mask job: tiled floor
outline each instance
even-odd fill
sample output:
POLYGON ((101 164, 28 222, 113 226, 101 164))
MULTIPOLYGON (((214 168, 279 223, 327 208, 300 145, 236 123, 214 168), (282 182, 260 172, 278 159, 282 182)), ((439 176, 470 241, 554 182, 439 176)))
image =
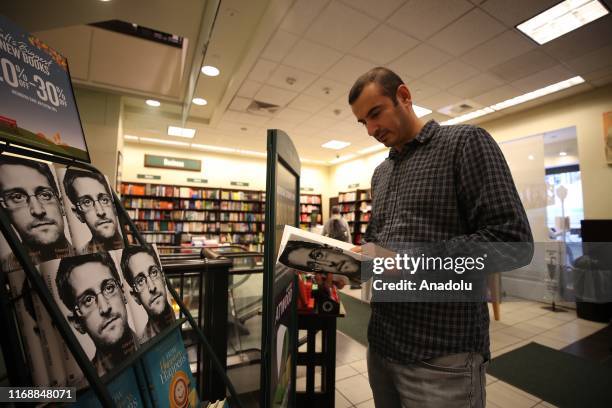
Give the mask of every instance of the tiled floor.
MULTIPOLYGON (((536 342, 555 349, 560 349, 605 327, 604 323, 596 323, 576 318, 575 312, 555 313, 542 308, 543 304, 535 302, 518 300, 502 303, 501 308, 501 321, 494 321, 490 310, 492 323, 490 327, 492 356, 495 357, 531 342, 536 342)), ((364 346, 338 331, 337 341, 336 396, 336 408, 356 407, 361 408, 374 407, 372 396, 367 377, 367 369, 365 360, 366 350, 364 346)), ((491 408, 553 407, 553 405, 493 377, 487 374, 487 406, 491 408)), ((298 386, 304 380, 302 378, 297 381, 298 386)))

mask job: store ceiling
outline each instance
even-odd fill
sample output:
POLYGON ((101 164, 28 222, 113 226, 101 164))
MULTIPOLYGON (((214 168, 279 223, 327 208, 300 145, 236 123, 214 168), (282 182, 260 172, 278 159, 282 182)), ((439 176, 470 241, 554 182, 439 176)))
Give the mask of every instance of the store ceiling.
MULTIPOLYGON (((355 78, 370 68, 381 64, 397 71, 409 85, 415 103, 435 111, 422 119, 446 120, 451 117, 436 111, 466 103, 474 110, 581 74, 586 83, 537 100, 480 118, 480 122, 612 83, 612 15, 608 15, 540 47, 512 27, 559 2, 555 0, 427 0, 260 0, 256 1, 222 0, 217 11, 216 2, 193 0, 174 2, 162 0, 60 0, 52 2, 20 1, 2 5, 3 14, 37 34, 68 57, 75 84, 124 94, 124 134, 176 140, 166 134, 168 124, 197 128, 193 143, 265 152, 266 128, 283 128, 293 140, 302 158, 328 163, 339 154, 342 158, 376 144, 355 120, 347 103, 347 93, 355 78), (187 38, 187 44, 179 50, 84 25, 115 18, 187 38), (222 75, 210 78, 198 73, 203 63, 219 66, 222 75), (352 144, 337 152, 319 146, 332 139, 346 141, 352 144), (279 106, 274 112, 254 108, 254 100, 279 106), (160 108, 148 108, 143 101, 151 96, 162 101, 160 108), (194 95, 210 101, 202 108, 190 103, 194 95)), ((612 0, 605 1, 610 10, 612 0)))

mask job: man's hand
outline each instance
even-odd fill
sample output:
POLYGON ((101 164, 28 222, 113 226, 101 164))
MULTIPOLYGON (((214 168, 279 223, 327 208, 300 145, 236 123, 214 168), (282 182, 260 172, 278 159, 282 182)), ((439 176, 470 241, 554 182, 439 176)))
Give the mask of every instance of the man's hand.
POLYGON ((358 246, 351 248, 350 251, 357 253, 362 253, 362 246, 358 246))

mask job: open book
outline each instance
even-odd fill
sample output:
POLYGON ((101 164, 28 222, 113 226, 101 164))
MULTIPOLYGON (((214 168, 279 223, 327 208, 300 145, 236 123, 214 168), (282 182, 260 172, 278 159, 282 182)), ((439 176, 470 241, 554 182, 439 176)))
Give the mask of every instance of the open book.
POLYGON ((326 237, 286 225, 284 229, 277 262, 294 269, 305 272, 320 273, 331 273, 343 275, 355 279, 359 279, 361 272, 361 266, 363 262, 372 258, 362 254, 352 252, 353 244, 326 237))

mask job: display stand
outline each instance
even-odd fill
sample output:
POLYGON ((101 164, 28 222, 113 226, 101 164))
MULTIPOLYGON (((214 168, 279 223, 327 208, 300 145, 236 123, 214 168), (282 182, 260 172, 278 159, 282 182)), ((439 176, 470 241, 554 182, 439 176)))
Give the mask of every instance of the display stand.
MULTIPOLYGON (((49 292, 42 277, 38 272, 13 229, 6 215, 0 211, 0 228, 16 258, 25 271, 27 277, 53 322, 79 366, 103 407, 111 407, 115 405, 107 387, 110 382, 118 376, 127 365, 139 361, 151 348, 150 342, 141 347, 124 365, 100 378, 91 362, 85 353, 49 292)), ((216 375, 228 389, 231 396, 233 406, 242 407, 234 388, 229 380, 210 343, 177 293, 170 284, 166 275, 166 283, 170 293, 180 310, 195 332, 199 341, 204 347, 216 375)), ((15 146, 5 143, 1 153, 9 152, 23 156, 57 163, 72 167, 76 167, 99 173, 96 168, 86 163, 15 146)), ((131 234, 140 245, 145 245, 145 241, 125 211, 115 193, 113 194, 118 215, 123 227, 127 226, 131 234)), ((26 369, 24 364, 20 369, 26 369)))
POLYGON ((306 352, 298 351, 297 356, 297 366, 306 366, 306 380, 305 391, 296 391, 296 406, 300 408, 319 406, 323 407, 334 408, 335 404, 335 380, 336 358, 336 318, 345 316, 341 305, 340 313, 336 315, 313 313, 298 313, 298 330, 306 330, 306 352), (320 367, 321 379, 321 391, 315 391, 315 377, 316 367, 320 367), (318 332, 321 332, 321 352, 316 352, 316 337, 318 332))

